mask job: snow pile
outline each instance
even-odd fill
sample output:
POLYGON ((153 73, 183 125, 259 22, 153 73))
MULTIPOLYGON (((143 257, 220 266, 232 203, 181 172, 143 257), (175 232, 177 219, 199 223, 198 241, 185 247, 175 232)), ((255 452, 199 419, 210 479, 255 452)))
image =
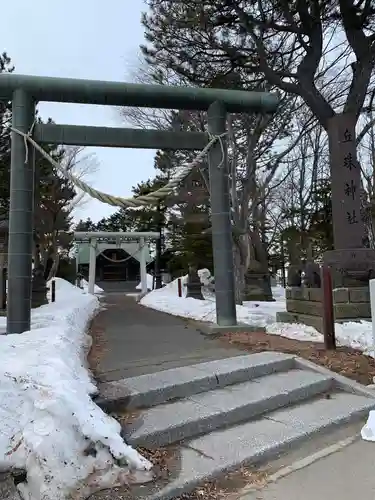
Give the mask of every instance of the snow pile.
MULTIPOLYGON (((213 276, 211 276, 211 272, 208 269, 204 268, 205 269, 198 270, 198 275, 203 286, 209 286, 214 280, 213 276)), ((187 279, 187 274, 186 276, 186 281, 187 279)))
MULTIPOLYGON (((153 276, 149 274, 147 274, 147 286, 148 290, 152 290, 153 288, 153 276)), ((140 282, 136 287, 137 290, 142 290, 142 283, 140 282)))
MULTIPOLYGON (((207 287, 212 284, 214 283, 214 279, 210 271, 206 268, 204 268, 199 270, 198 269, 197 273, 203 286, 203 287, 207 287)), ((182 282, 183 287, 186 287, 188 279, 188 273, 180 278, 182 282)), ((174 280, 171 284, 175 283, 177 287, 177 280, 174 280)))
MULTIPOLYGON (((208 296, 212 295, 209 289, 214 283, 214 279, 211 273, 208 269, 204 268, 197 271, 199 277, 202 284, 202 289, 203 295, 208 296)), ((165 288, 178 295, 178 280, 181 279, 182 290, 182 294, 186 297, 187 289, 186 290, 187 284, 188 276, 187 274, 179 278, 174 280, 167 284, 165 288)))
MULTIPOLYGON (((94 287, 94 294, 100 295, 100 294, 104 293, 104 290, 102 288, 95 284, 94 287)), ((82 279, 81 280, 81 285, 82 289, 86 292, 88 292, 88 283, 84 278, 82 279)))
MULTIPOLYGON (((237 316, 238 322, 255 326, 266 327, 268 333, 303 341, 323 342, 323 336, 315 328, 301 324, 289 324, 276 322, 276 312, 286 311, 285 292, 284 287, 272 287, 274 302, 265 302, 251 301, 237 306, 237 316)), ((183 297, 179 299, 177 280, 174 281, 162 289, 153 291, 141 300, 140 304, 171 314, 201 321, 216 322, 216 305, 214 296, 210 297, 205 293, 206 300, 199 300, 183 297)), ((338 344, 352 347, 360 350, 374 357, 371 322, 365 321, 359 322, 349 322, 342 324, 336 324, 336 336, 338 344)), ((182 278, 182 282, 186 283, 187 276, 182 278)))
MULTIPOLYGON (((207 300, 199 300, 183 297, 178 297, 178 278, 161 289, 152 291, 141 300, 141 304, 174 315, 195 319, 201 321, 216 322, 216 306, 214 295, 209 292, 209 285, 213 283, 213 278, 208 268, 197 271, 203 286, 203 294, 207 300)), ((274 322, 276 316, 276 312, 285 309, 285 291, 281 292, 275 295, 279 298, 274 302, 263 303, 255 302, 245 302, 243 306, 237 306, 237 317, 239 322, 257 326, 265 326, 274 322)), ((183 295, 186 295, 186 291, 187 275, 181 277, 183 291, 183 295)))
MULTIPOLYGON (((338 345, 351 347, 357 349, 370 356, 375 357, 372 334, 372 325, 370 321, 361 321, 357 322, 335 323, 335 329, 336 339, 338 345)), ((276 320, 273 324, 267 325, 267 333, 278 335, 288 338, 304 341, 323 342, 324 340, 323 335, 314 328, 303 324, 298 324, 276 323, 276 320)))
MULTIPOLYGON (((213 281, 213 277, 208 269, 202 269, 198 271, 198 275, 200 279, 203 286, 206 287, 210 285, 213 281)), ((154 279, 152 275, 147 274, 147 286, 148 290, 153 290, 154 279)), ((182 283, 183 292, 186 296, 186 288, 188 276, 187 274, 180 278, 182 283)), ((175 289, 177 294, 178 286, 178 279, 177 279, 166 285, 170 288, 175 289)), ((142 289, 142 283, 141 282, 136 286, 137 291, 142 289)))
POLYGON ((373 410, 369 412, 369 416, 367 421, 363 428, 361 430, 361 435, 362 439, 368 441, 375 442, 375 411, 373 410))
MULTIPOLYGON (((83 499, 99 488, 126 482, 129 478, 131 469, 149 470, 152 465, 120 438, 120 424, 106 414, 92 402, 90 395, 97 392, 86 367, 85 358, 90 345, 90 337, 85 334, 86 325, 99 305, 97 298, 61 279, 56 278, 56 301, 32 311, 32 329, 20 335, 0 335, 0 470, 14 468, 27 470, 27 481, 18 486, 23 499, 36 500, 60 500, 68 498, 83 499)), ((140 481, 139 475, 133 479, 140 481)))

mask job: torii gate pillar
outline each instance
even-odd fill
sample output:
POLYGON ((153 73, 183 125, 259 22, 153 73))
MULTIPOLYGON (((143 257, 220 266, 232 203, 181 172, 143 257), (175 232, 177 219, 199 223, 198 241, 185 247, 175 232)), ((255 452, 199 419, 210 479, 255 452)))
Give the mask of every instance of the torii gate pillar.
MULTIPOLYGON (((275 94, 227 89, 128 84, 123 82, 111 82, 10 74, 2 73, 0 77, 0 101, 13 101, 12 127, 22 134, 28 134, 33 124, 35 103, 44 101, 115 106, 128 106, 201 111, 206 111, 211 107, 210 129, 223 129, 223 110, 228 113, 258 112, 273 113, 277 108, 280 98, 275 94), (217 114, 218 106, 220 102, 221 111, 217 114)), ((29 159, 25 165, 26 149, 23 137, 13 131, 12 135, 11 184, 9 234, 9 247, 7 333, 21 333, 30 329, 31 305, 31 278, 33 223, 33 171, 31 152, 33 148, 29 148, 29 159)), ((42 144, 145 148, 156 149, 198 149, 207 144, 208 136, 204 133, 160 131, 147 131, 47 124, 35 124, 33 131, 35 139, 42 144)), ((233 305, 233 262, 228 259, 232 233, 228 229, 228 208, 219 213, 227 197, 226 193, 222 193, 213 198, 213 203, 216 207, 213 223, 213 238, 216 243, 214 268, 215 280, 219 291, 217 299, 217 319, 221 326, 236 326, 235 309, 233 305), (221 261, 226 266, 220 269, 221 261)), ((211 163, 213 167, 225 167, 225 162, 219 162, 219 149, 216 143, 211 154, 211 163)), ((218 184, 226 188, 227 173, 221 168, 221 177, 216 171, 218 184)), ((93 284, 91 279, 90 290, 93 284)))
POLYGON ((96 239, 92 238, 94 239, 90 239, 89 265, 89 276, 88 289, 88 293, 94 295, 95 288, 96 266, 96 239))

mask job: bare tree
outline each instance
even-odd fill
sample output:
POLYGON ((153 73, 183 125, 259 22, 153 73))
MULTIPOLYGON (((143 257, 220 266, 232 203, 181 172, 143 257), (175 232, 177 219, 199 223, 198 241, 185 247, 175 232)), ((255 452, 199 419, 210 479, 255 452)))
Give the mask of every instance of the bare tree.
POLYGON ((279 226, 280 233, 288 234, 294 234, 294 242, 302 254, 307 255, 311 243, 310 230, 313 213, 318 207, 314 206, 316 196, 320 185, 320 181, 329 177, 328 164, 329 160, 328 143, 327 138, 319 124, 315 124, 315 126, 304 134, 297 145, 288 157, 287 166, 288 173, 285 182, 277 187, 274 208, 275 212, 283 214, 279 226))
POLYGON ((368 110, 366 116, 363 120, 363 128, 366 132, 361 136, 361 141, 358 145, 358 150, 361 166, 361 170, 363 181, 363 210, 366 215, 366 222, 368 230, 371 248, 375 248, 375 138, 374 113, 371 105, 368 110))
MULTIPOLYGON (((46 176, 39 176, 40 185, 37 193, 35 207, 35 237, 36 247, 34 257, 35 265, 43 263, 45 270, 52 259, 52 265, 49 269, 48 279, 52 278, 57 272, 61 252, 70 246, 72 238, 70 227, 72 216, 75 209, 85 201, 82 193, 77 193, 72 183, 60 172, 53 168, 48 167, 46 176)), ((53 154, 60 162, 62 167, 68 172, 79 178, 87 177, 97 171, 98 165, 95 155, 87 154, 83 147, 58 147, 53 154)), ((39 162, 45 162, 44 158, 40 158, 39 162)), ((38 163, 35 168, 41 168, 38 163)))
MULTIPOLYGON (((92 180, 94 175, 98 172, 100 165, 96 154, 87 152, 87 148, 80 146, 70 146, 68 147, 64 147, 65 154, 63 166, 66 170, 72 174, 78 179, 90 183, 92 180)), ((75 209, 80 209, 92 200, 86 193, 79 191, 69 205, 69 212, 73 217, 75 209)))
MULTIPOLYGON (((212 2, 197 0, 178 1, 164 0, 149 0, 150 13, 143 16, 149 45, 142 48, 149 63, 157 69, 164 68, 172 69, 194 84, 204 84, 218 74, 236 74, 244 89, 250 88, 263 80, 289 94, 301 97, 328 135, 330 150, 331 172, 335 174, 333 185, 333 195, 335 199, 342 199, 341 191, 345 186, 342 173, 342 134, 345 129, 345 138, 356 138, 356 124, 368 101, 369 92, 374 86, 375 42, 375 8, 372 0, 344 0, 323 2, 319 0, 289 2, 282 0, 216 0, 212 2)), ((345 213, 340 204, 334 206, 334 216, 346 224, 345 213)), ((354 147, 350 152, 352 163, 356 164, 355 140, 354 147)), ((358 185, 361 181, 357 173, 352 171, 353 179, 358 185)), ((363 136, 363 130, 358 133, 357 139, 363 136)), ((356 195, 356 205, 360 201, 356 195)))
MULTIPOLYGON (((173 113, 169 110, 153 108, 123 107, 119 109, 119 113, 126 123, 134 127, 143 129, 147 128, 151 128, 159 130, 167 130, 177 126, 179 121, 178 119, 179 113, 173 113)), ((178 78, 170 72, 156 73, 145 61, 141 56, 137 61, 135 68, 128 72, 128 77, 133 83, 149 85, 181 85, 183 79, 180 77, 178 78)))
MULTIPOLYGON (((228 118, 228 137, 231 186, 232 220, 234 247, 234 258, 236 274, 236 298, 238 303, 242 302, 245 289, 245 276, 250 266, 255 270, 268 274, 268 258, 265 244, 266 224, 270 188, 277 175, 284 160, 300 139, 304 132, 303 126, 299 131, 293 122, 292 116, 302 111, 300 99, 283 94, 278 112, 275 116, 249 116, 233 115, 228 118)), ((135 126, 143 128, 152 127, 160 129, 170 129, 207 131, 206 113, 198 112, 166 112, 162 110, 156 110, 124 108, 120 111, 125 120, 135 126)), ((134 77, 136 82, 154 83, 154 68, 143 64, 139 66, 134 77)), ((158 83, 191 84, 183 77, 167 71, 157 75, 158 83), (166 82, 163 78, 170 78, 166 82)), ((203 164, 200 170, 208 192, 209 184, 207 164, 203 164)), ((223 78, 216 78, 215 85, 226 86, 223 78)), ((181 158, 187 161, 192 154, 184 152, 181 158)), ((308 112, 309 117, 305 124, 308 128, 313 122, 308 112)), ((257 88, 264 88, 264 83, 257 88)), ((268 293, 272 294, 269 287, 268 293)))
MULTIPOLYGON (((270 209, 272 191, 278 186, 283 183, 288 176, 286 169, 289 156, 308 132, 312 124, 310 118, 297 124, 293 118, 297 110, 296 101, 285 96, 283 100, 278 114, 272 117, 259 115, 252 120, 252 126, 239 126, 235 132, 231 119, 229 123, 230 141, 230 154, 232 174, 231 198, 233 219, 233 229, 235 246, 234 250, 236 266, 236 275, 238 287, 237 294, 238 302, 246 286, 246 274, 250 272, 249 278, 251 282, 251 273, 268 275, 268 257, 267 250, 269 233, 267 227, 268 213, 270 209)), ((271 297, 271 290, 267 279, 264 283, 264 297, 271 297)), ((240 122, 244 120, 250 121, 249 117, 239 117, 240 122)))

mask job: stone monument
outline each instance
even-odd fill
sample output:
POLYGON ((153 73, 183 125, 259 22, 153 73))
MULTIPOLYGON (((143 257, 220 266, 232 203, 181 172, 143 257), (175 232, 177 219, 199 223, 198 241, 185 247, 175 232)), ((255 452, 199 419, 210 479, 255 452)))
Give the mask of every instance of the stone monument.
MULTIPOLYGON (((332 218, 334 241, 334 250, 328 251, 323 255, 323 263, 331 269, 333 285, 333 300, 335 322, 371 320, 371 314, 369 288, 369 280, 375 277, 375 250, 369 248, 369 240, 366 227, 370 215, 364 207, 361 192, 361 170, 356 154, 356 142, 355 133, 356 117, 348 114, 332 117, 329 124, 330 136, 332 207, 332 218)), ((287 311, 276 314, 279 322, 298 322, 310 325, 322 332, 322 293, 318 276, 318 266, 309 258, 305 270, 306 281, 299 284, 297 279, 288 282, 286 293, 286 301, 287 311)))
POLYGON ((330 146, 330 153, 335 162, 331 167, 332 201, 332 211, 334 242, 334 250, 324 253, 324 263, 332 268, 334 287, 367 287, 369 279, 374 278, 375 264, 375 250, 367 248, 369 242, 366 229, 367 215, 362 205, 361 188, 361 170, 356 154, 356 142, 355 131, 356 117, 351 115, 345 115, 343 120, 343 116, 335 116, 329 121, 330 132, 334 136, 330 146))

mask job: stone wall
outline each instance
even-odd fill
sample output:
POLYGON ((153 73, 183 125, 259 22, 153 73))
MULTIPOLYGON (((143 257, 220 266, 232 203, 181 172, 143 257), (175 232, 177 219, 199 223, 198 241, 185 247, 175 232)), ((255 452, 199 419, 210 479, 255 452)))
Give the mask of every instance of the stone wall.
MULTIPOLYGON (((323 312, 322 301, 322 290, 315 288, 291 287, 286 289, 286 305, 287 311, 277 312, 277 321, 289 323, 303 323, 315 327, 318 331, 322 332, 323 324, 322 316, 323 312)), ((336 322, 340 322, 366 320, 371 320, 371 315, 369 289, 368 287, 356 288, 338 288, 333 291, 334 314, 336 322)))

